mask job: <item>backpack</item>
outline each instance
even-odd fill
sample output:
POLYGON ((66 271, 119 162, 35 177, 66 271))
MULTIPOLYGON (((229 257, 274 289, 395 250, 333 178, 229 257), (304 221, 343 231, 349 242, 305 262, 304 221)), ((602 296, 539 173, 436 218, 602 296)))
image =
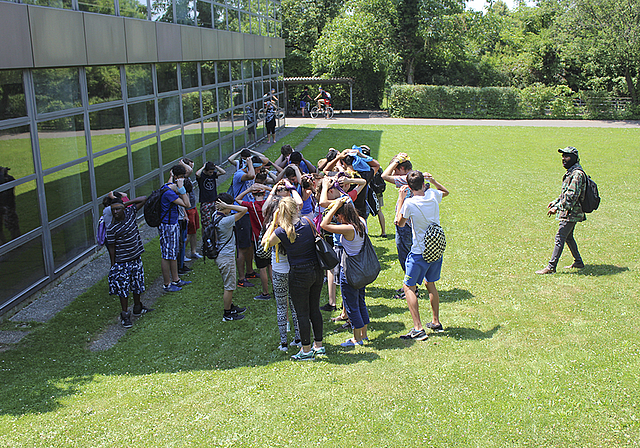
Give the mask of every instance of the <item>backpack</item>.
MULTIPOLYGON (((151 227, 159 227, 166 214, 162 215, 162 196, 169 189, 166 185, 152 192, 148 198, 144 205, 144 215, 146 223, 151 227)), ((168 214, 171 210, 171 205, 167 212, 168 214)))
POLYGON ((96 230, 96 238, 98 246, 102 246, 105 244, 106 238, 106 226, 104 221, 104 217, 100 216, 96 230))
POLYGON ((432 263, 438 260, 442 257, 446 247, 446 240, 444 232, 441 226, 435 223, 431 223, 427 228, 424 239, 425 247, 422 255, 424 260, 429 263, 432 263))
POLYGON ((379 195, 383 194, 386 188, 386 182, 382 179, 381 174, 381 170, 378 170, 371 180, 370 185, 370 186, 375 193, 379 195))
POLYGON ((215 259, 218 257, 220 250, 226 246, 232 238, 233 236, 228 239, 220 248, 218 248, 219 234, 218 225, 224 216, 220 215, 215 217, 213 222, 203 230, 202 235, 203 235, 202 248, 201 250, 203 255, 207 258, 211 259, 215 259))
POLYGON ((586 181, 584 197, 581 199, 581 203, 582 209, 584 213, 590 213, 598 209, 601 199, 599 195, 597 184, 583 171, 586 177, 586 181))

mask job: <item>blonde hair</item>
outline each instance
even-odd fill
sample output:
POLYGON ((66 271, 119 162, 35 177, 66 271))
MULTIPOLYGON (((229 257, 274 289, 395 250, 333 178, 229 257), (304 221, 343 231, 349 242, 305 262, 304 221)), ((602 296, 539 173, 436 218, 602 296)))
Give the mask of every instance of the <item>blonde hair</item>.
POLYGON ((294 244, 296 237, 296 233, 294 227, 294 222, 298 215, 298 207, 295 201, 291 197, 281 199, 278 206, 277 214, 274 218, 275 224, 281 227, 286 233, 290 242, 294 244))

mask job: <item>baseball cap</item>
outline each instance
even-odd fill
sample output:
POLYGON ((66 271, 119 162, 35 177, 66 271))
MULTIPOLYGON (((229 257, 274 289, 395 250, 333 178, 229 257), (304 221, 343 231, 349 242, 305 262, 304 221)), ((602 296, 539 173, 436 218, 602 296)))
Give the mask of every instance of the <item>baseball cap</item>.
POLYGON ((575 147, 569 146, 567 147, 558 149, 559 154, 560 153, 567 154, 573 154, 577 157, 579 157, 578 151, 575 147))

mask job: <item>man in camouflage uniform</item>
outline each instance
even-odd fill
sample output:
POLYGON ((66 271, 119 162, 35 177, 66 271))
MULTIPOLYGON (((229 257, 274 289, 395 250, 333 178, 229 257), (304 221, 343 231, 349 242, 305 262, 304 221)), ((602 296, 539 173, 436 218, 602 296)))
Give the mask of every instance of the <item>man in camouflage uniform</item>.
POLYGON ((582 202, 584 198, 586 186, 586 175, 579 163, 578 149, 570 146, 557 151, 562 154, 562 164, 567 171, 563 177, 561 193, 558 199, 548 204, 548 215, 556 214, 559 221, 559 229, 555 237, 555 245, 553 253, 547 267, 536 272, 536 274, 552 274, 556 272, 556 268, 564 247, 565 241, 574 259, 574 263, 564 268, 583 268, 584 264, 578 250, 573 234, 576 223, 586 220, 585 215, 582 209, 582 202))

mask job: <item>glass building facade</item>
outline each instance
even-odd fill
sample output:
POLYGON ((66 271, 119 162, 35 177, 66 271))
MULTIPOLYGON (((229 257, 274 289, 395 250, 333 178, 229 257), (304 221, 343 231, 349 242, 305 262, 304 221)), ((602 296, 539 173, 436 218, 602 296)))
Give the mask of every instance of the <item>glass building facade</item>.
POLYGON ((0 315, 96 251, 95 232, 103 198, 112 190, 125 192, 131 197, 149 194, 166 179, 168 170, 182 157, 191 157, 199 167, 207 160, 219 162, 256 139, 264 138, 264 124, 246 121, 262 107, 262 97, 273 88, 282 93, 284 44, 280 36, 279 2, 271 0, 236 0, 229 2, 175 0, 146 2, 116 0, 112 3, 93 0, 35 0, 22 3, 0 1, 0 32, 5 46, 0 51, 0 315))

